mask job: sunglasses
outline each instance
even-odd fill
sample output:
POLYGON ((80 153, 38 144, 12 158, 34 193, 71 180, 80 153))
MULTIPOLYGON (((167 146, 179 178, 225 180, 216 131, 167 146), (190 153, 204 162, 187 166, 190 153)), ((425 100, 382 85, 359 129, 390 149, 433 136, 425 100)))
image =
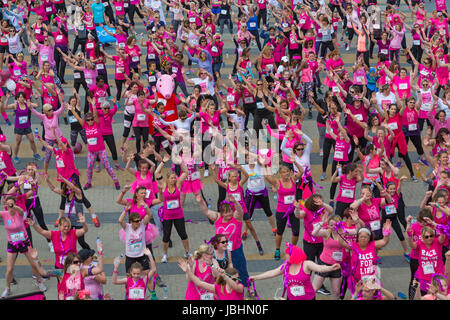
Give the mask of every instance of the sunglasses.
POLYGON ((103 107, 102 109, 106 110, 110 110, 110 107, 103 107))
POLYGON ((258 87, 259 86, 263 85, 263 83, 257 83, 258 87))
POLYGON ((228 244, 228 240, 226 240, 224 241, 219 242, 222 244, 228 244))
POLYGON ((79 260, 75 260, 71 263, 74 264, 80 264, 80 261, 79 260))
POLYGON ((207 75, 207 73, 200 73, 200 75, 207 75))
POLYGON ((436 236, 434 235, 430 235, 422 237, 425 239, 433 238, 436 236))
POLYGON ((93 121, 95 119, 89 118, 91 119, 86 119, 86 121, 93 121))
POLYGON ((188 118, 186 117, 180 117, 181 120, 186 120, 188 118))
POLYGON ((140 223, 142 221, 140 220, 132 220, 132 222, 136 223, 140 223))
POLYGON ((304 148, 297 148, 296 151, 304 151, 304 148))

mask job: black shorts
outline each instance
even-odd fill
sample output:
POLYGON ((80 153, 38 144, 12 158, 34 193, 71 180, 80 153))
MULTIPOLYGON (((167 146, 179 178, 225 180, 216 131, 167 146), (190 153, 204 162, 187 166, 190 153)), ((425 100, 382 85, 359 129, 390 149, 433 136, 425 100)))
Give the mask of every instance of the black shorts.
POLYGON ((18 135, 26 135, 31 133, 32 132, 31 127, 27 127, 29 128, 14 128, 14 133, 18 135))
POLYGON ((8 241, 7 246, 7 252, 10 253, 24 253, 28 252, 28 247, 32 247, 31 246, 29 239, 26 239, 28 240, 17 242, 14 245, 8 241))
MULTIPOLYGON (((321 273, 320 272, 316 272, 316 274, 324 278, 339 278, 342 276, 341 269, 340 269, 332 271, 321 273)), ((324 262, 319 258, 318 260, 318 264, 320 265, 331 266, 330 264, 327 264, 324 262)))
POLYGON ((8 47, 8 45, 4 46, 5 45, 0 45, 0 53, 4 53, 8 52, 9 45, 8 47))
POLYGON ((142 266, 144 271, 145 270, 150 270, 150 266, 148 257, 146 255, 142 255, 144 256, 134 258, 126 256, 125 265, 127 274, 129 270, 129 269, 134 262, 139 262, 142 266))

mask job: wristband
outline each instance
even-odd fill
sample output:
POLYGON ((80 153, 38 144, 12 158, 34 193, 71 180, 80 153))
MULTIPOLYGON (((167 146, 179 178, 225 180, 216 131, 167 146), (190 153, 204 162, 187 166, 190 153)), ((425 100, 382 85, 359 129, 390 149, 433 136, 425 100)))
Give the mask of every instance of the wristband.
POLYGON ((103 253, 104 252, 100 251, 99 250, 98 255, 103 255, 103 253))
POLYGON ((111 273, 120 275, 120 273, 116 271, 114 271, 111 273))
POLYGON ((413 232, 411 231, 407 231, 407 235, 408 237, 412 237, 413 236, 413 232))
POLYGON ((383 235, 383 236, 387 236, 391 234, 392 232, 393 231, 389 228, 390 229, 385 228, 384 227, 382 231, 383 235))

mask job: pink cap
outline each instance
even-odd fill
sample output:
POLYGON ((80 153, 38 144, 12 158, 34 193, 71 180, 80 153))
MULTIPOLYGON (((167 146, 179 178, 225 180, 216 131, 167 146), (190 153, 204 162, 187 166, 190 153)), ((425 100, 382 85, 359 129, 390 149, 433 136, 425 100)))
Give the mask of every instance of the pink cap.
POLYGON ((4 134, 0 134, 0 142, 6 141, 6 136, 4 134))
POLYGON ((62 136, 60 139, 62 143, 67 144, 68 144, 68 140, 64 137, 62 136))

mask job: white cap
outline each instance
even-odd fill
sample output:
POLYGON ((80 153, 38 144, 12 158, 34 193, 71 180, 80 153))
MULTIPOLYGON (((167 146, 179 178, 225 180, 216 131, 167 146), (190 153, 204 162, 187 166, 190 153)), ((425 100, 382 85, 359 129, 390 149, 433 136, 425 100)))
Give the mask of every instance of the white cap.
POLYGON ((281 59, 281 61, 285 62, 289 62, 289 58, 287 56, 283 56, 281 59))

